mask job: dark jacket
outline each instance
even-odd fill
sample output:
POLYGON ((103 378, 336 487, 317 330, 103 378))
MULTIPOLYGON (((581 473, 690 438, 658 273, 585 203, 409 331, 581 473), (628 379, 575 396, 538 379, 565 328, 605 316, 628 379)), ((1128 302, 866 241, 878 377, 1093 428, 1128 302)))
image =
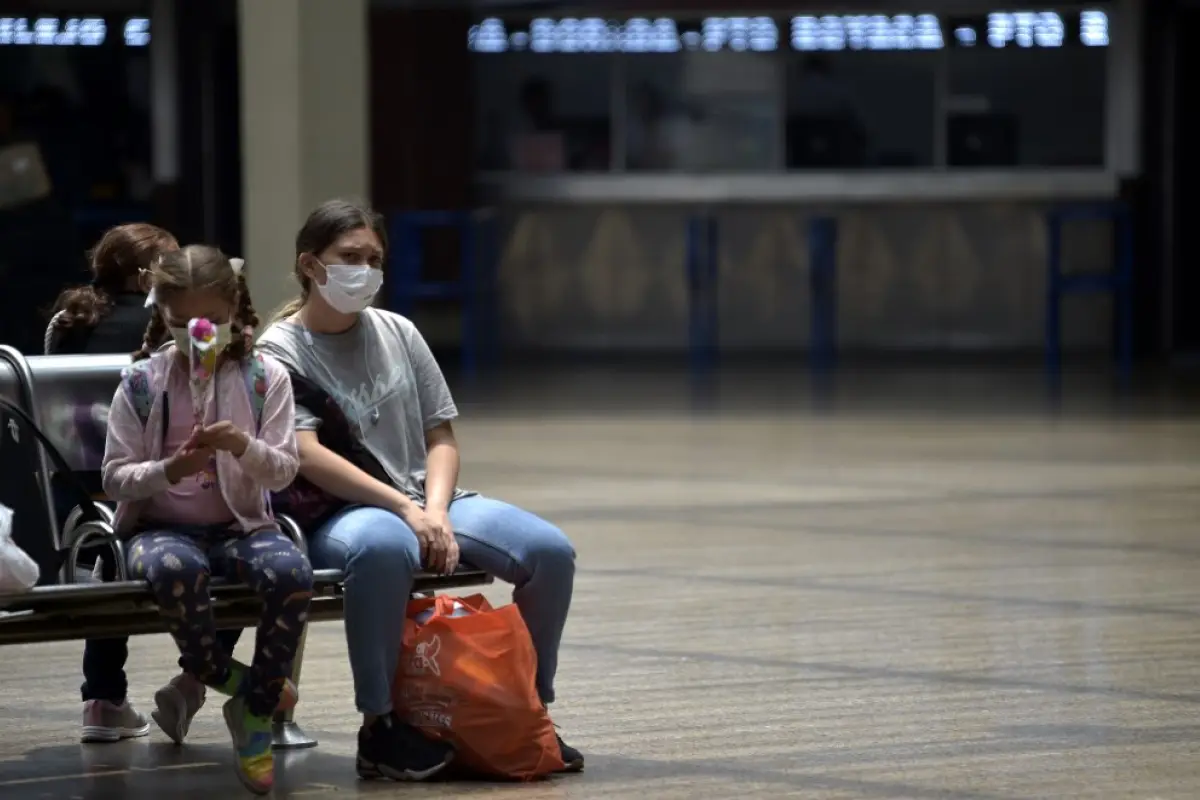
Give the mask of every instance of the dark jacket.
MULTIPOLYGON (((112 310, 93 327, 72 327, 47 339, 49 355, 84 355, 129 354, 140 348, 151 316, 151 309, 145 307, 145 296, 137 293, 124 293, 115 295, 112 310)), ((102 424, 96 420, 92 406, 86 403, 73 409, 75 431, 83 453, 103 455, 106 433, 102 424)), ((80 473, 77 477, 88 491, 94 494, 100 492, 100 474, 80 473)), ((60 487, 61 477, 56 475, 51 479, 56 501, 72 494, 60 487)), ((59 509, 61 521, 69 507, 59 509)))
POLYGON ((53 338, 49 353, 66 355, 131 353, 140 348, 151 317, 151 309, 145 307, 145 296, 139 293, 122 293, 115 296, 112 309, 95 327, 89 328, 72 327, 53 338))

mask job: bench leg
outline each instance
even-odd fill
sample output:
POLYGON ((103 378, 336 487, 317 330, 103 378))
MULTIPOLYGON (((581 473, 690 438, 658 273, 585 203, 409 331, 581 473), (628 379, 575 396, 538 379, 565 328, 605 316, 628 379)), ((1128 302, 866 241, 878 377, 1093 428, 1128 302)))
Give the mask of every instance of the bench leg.
MULTIPOLYGON (((273 748, 284 750, 312 748, 318 745, 317 739, 307 735, 304 730, 294 721, 294 708, 284 712, 278 712, 273 719, 273 748)), ((307 635, 306 625, 293 662, 291 679, 298 689, 300 683, 300 676, 307 635)))
MULTIPOLYGON (((293 719, 281 719, 277 717, 273 724, 273 748, 277 750, 290 750, 311 748, 317 746, 317 740, 309 736, 293 719)), ((290 717, 293 713, 289 711, 286 716, 290 717)))
MULTIPOLYGON (((274 716, 272 728, 274 748, 283 750, 312 748, 318 745, 317 739, 307 735, 294 719, 295 713, 292 709, 285 712, 278 713, 274 716)), ((282 531, 292 539, 307 556, 307 543, 300 528, 291 518, 284 515, 278 515, 277 520, 282 531)), ((307 636, 307 624, 302 633, 293 663, 291 678, 294 685, 299 689, 301 669, 307 636)))

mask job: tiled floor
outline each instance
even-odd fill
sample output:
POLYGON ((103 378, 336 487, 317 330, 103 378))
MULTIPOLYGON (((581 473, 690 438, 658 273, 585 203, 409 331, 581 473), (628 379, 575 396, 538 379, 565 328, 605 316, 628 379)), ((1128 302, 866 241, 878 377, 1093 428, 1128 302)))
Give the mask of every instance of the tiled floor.
MULTIPOLYGON (((463 483, 536 510, 568 530, 580 553, 576 595, 562 656, 556 721, 588 757, 587 773, 528 786, 359 784, 352 774, 356 720, 340 625, 323 623, 310 634, 298 720, 321 740, 318 749, 286 756, 278 797, 451 797, 499 793, 520 798, 892 798, 901 799, 1120 798, 1192 800, 1200 795, 1200 458, 1200 424, 1171 409, 1118 418, 1105 404, 1051 416, 1030 400, 1005 404, 1003 380, 984 399, 951 409, 935 391, 926 402, 881 400, 838 415, 817 415, 783 399, 692 414, 663 401, 648 413, 624 405, 585 412, 529 399, 476 408, 460 428, 466 464, 463 483)), ((216 704, 202 711, 187 747, 174 749, 158 734, 130 744, 78 746, 78 643, 0 649, 0 798, 240 798, 216 704)), ((174 672, 172 646, 164 635, 135 640, 130 668, 134 698, 146 706, 155 687, 174 672)), ((506 588, 494 585, 488 594, 503 602, 506 588)))

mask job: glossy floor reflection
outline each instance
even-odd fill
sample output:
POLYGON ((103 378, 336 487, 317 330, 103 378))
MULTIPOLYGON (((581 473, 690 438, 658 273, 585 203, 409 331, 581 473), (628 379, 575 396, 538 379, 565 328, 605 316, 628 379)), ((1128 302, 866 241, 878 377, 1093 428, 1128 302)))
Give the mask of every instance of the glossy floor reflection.
MULTIPOLYGON (((577 591, 562 658, 556 721, 588 757, 587 773, 528 786, 359 784, 352 775, 356 718, 340 625, 323 623, 310 634, 298 719, 321 740, 318 749, 286 756, 277 797, 454 797, 498 794, 526 798, 888 798, 905 799, 1122 798, 1194 800, 1200 781, 1200 582, 1200 490, 1200 424, 1175 408, 1122 417, 1096 402, 1085 413, 1050 416, 1025 397, 1003 402, 1012 385, 1000 380, 981 412, 960 404, 949 414, 937 392, 890 409, 885 398, 832 416, 789 410, 783 402, 696 414, 557 407, 552 415, 532 397, 461 423, 466 484, 541 512, 571 533, 579 552, 577 591)), ((188 746, 174 749, 159 735, 124 745, 77 745, 79 644, 0 649, 0 798, 242 798, 215 702, 201 711, 188 746)), ((133 641, 130 671, 133 698, 147 708, 154 689, 175 671, 170 640, 158 635, 133 641)), ((502 602, 507 589, 497 585, 487 593, 502 602)))

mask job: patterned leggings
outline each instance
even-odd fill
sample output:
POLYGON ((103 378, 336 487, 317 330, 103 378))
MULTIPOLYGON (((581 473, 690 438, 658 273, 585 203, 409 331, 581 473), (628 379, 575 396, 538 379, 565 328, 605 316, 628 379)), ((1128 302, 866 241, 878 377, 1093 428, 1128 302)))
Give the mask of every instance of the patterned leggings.
POLYGON ((224 526, 175 526, 173 530, 144 532, 133 538, 128 551, 130 575, 147 580, 181 654, 184 669, 208 686, 223 686, 231 676, 231 655, 218 645, 208 581, 215 574, 249 584, 262 599, 264 607, 250 670, 243 687, 249 712, 261 717, 270 716, 278 704, 284 681, 289 673, 307 615, 313 584, 312 568, 302 551, 278 529, 264 529, 245 536, 224 526))

